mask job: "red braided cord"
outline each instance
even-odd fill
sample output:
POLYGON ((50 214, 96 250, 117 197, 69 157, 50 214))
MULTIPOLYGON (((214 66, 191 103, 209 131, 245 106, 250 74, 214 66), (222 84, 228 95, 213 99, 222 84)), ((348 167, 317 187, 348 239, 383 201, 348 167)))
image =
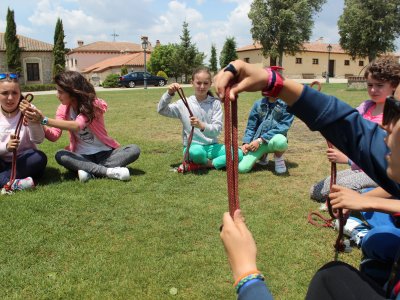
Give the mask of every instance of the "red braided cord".
MULTIPOLYGON (((14 182, 16 178, 16 173, 17 153, 17 149, 13 149, 12 163, 10 177, 10 178, 9 182, 4 185, 4 189, 7 191, 11 191, 11 187, 14 182)), ((16 129, 15 130, 14 134, 19 140, 20 131, 22 127, 24 117, 22 113, 17 123, 16 129)), ((34 96, 32 94, 28 94, 23 98, 20 100, 24 99, 30 102, 32 101, 34 96)))
POLYGON ((225 129, 225 138, 226 160, 227 184, 227 189, 229 205, 229 211, 232 218, 235 210, 239 209, 238 182, 238 135, 237 126, 238 122, 237 109, 237 101, 230 101, 229 97, 230 91, 230 87, 227 87, 225 91, 224 107, 225 113, 224 117, 225 129))
MULTIPOLYGON (((310 212, 308 216, 308 222, 316 226, 323 227, 332 227, 333 225, 332 221, 338 217, 339 223, 339 232, 334 246, 335 248, 335 260, 337 260, 337 254, 340 250, 342 253, 345 249, 343 240, 343 236, 344 226, 346 221, 343 216, 343 210, 338 208, 338 213, 336 216, 333 212, 329 197, 326 202, 328 209, 329 215, 332 217, 329 219, 325 218, 318 212, 310 212), (313 214, 323 220, 323 225, 321 225, 313 219, 313 214)), ((331 193, 332 187, 336 183, 337 169, 336 163, 332 162, 331 165, 330 190, 331 193)), ((310 88, 317 84, 317 90, 320 91, 321 89, 321 85, 319 81, 314 81, 310 84, 310 88)), ((327 140, 328 147, 333 149, 333 145, 327 140)))
MULTIPOLYGON (((184 170, 185 171, 186 171, 187 165, 189 162, 189 149, 191 145, 194 132, 194 128, 192 125, 191 131, 188 138, 186 149, 184 154, 183 163, 182 162, 184 170)), ((189 106, 189 104, 186 98, 182 88, 178 88, 177 92, 187 109, 189 113, 190 117, 194 116, 189 106)))
MULTIPOLYGON (((339 232, 334 246, 336 251, 335 260, 337 260, 337 254, 338 252, 342 252, 345 250, 345 246, 343 241, 344 233, 344 229, 345 221, 343 215, 343 211, 342 209, 338 209, 338 214, 336 215, 334 214, 331 203, 330 204, 330 199, 328 196, 327 203, 328 211, 332 219, 333 219, 337 218, 339 222, 339 232)), ((331 193, 332 191, 332 187, 335 183, 336 185, 336 180, 337 172, 336 163, 332 162, 331 165, 330 191, 331 193)), ((333 146, 328 140, 327 143, 329 148, 333 148, 333 146)))

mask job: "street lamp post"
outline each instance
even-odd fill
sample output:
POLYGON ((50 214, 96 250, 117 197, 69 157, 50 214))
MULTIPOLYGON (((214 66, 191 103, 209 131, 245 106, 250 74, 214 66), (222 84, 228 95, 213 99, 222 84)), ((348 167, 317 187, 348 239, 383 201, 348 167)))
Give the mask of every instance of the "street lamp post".
POLYGON ((332 52, 332 48, 331 44, 328 44, 327 48, 328 54, 328 61, 327 68, 326 79, 326 83, 329 83, 329 74, 330 76, 329 72, 330 56, 331 50, 332 52))
POLYGON ((147 36, 143 36, 141 37, 142 43, 141 45, 144 52, 144 89, 147 89, 147 80, 146 75, 147 71, 146 60, 146 50, 148 46, 148 38, 147 36))

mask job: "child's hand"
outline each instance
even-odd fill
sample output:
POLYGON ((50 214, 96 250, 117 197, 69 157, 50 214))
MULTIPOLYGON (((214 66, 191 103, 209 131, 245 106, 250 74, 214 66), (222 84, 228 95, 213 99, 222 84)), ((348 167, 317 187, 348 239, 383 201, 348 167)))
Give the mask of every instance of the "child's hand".
POLYGON ((44 116, 42 112, 35 107, 34 106, 30 106, 25 109, 24 116, 24 122, 27 121, 33 123, 40 123, 42 119, 43 121, 44 116))
POLYGON ((241 149, 244 155, 246 155, 248 153, 249 149, 249 144, 243 144, 241 147, 241 149))
POLYGON ((193 116, 194 117, 190 117, 190 120, 191 126, 198 128, 202 130, 206 129, 205 128, 205 127, 204 123, 199 120, 198 118, 193 116))
POLYGON ((169 85, 168 90, 168 94, 171 96, 173 96, 177 90, 181 88, 181 86, 177 83, 171 83, 173 84, 169 85))
POLYGON ((248 145, 248 149, 253 152, 257 151, 260 145, 258 141, 259 140, 255 140, 253 141, 249 144, 248 145))
POLYGON ((23 115, 24 113, 25 115, 26 110, 31 107, 31 103, 28 101, 24 99, 20 102, 19 107, 19 108, 23 115))
POLYGON ((229 214, 230 213, 224 213, 223 218, 223 226, 220 235, 224 245, 233 274, 234 280, 236 280, 243 274, 249 271, 257 270, 256 261, 257 248, 253 237, 246 225, 240 210, 235 210, 233 220, 229 214))
POLYGON ((337 149, 332 148, 328 148, 327 152, 327 157, 330 162, 339 163, 344 164, 348 162, 348 157, 340 151, 337 149))
POLYGON ((11 134, 10 136, 10 140, 8 142, 6 146, 6 148, 8 152, 13 152, 11 151, 17 150, 18 146, 19 146, 20 140, 17 138, 16 138, 15 134, 11 134))

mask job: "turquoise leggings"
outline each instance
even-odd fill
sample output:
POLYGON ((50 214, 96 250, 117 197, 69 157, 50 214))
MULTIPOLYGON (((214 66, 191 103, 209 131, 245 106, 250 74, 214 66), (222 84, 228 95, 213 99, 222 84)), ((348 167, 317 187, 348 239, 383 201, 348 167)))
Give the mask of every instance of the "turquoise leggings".
POLYGON ((246 173, 250 171, 253 167, 257 160, 259 160, 264 154, 268 153, 279 152, 283 152, 287 150, 288 146, 287 139, 284 135, 280 134, 276 134, 267 144, 263 144, 254 152, 248 152, 243 158, 240 162, 238 167, 239 173, 246 173))
MULTIPOLYGON (((222 144, 200 145, 201 144, 192 143, 189 150, 189 159, 197 164, 206 165, 209 159, 212 161, 212 165, 217 169, 225 168, 226 164, 226 159, 225 146, 222 144)), ((243 153, 241 149, 239 149, 238 154, 239 161, 243 160, 243 153)), ((185 153, 186 147, 183 148, 183 154, 185 153)))

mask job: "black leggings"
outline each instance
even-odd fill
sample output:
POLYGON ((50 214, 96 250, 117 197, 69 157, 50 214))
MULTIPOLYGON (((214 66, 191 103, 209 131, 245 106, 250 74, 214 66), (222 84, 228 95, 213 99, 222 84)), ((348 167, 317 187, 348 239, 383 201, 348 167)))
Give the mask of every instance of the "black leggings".
POLYGON ((312 279, 310 283, 306 297, 307 300, 345 300, 368 299, 385 299, 385 291, 377 284, 352 266, 342 262, 330 262, 319 269, 312 279))

